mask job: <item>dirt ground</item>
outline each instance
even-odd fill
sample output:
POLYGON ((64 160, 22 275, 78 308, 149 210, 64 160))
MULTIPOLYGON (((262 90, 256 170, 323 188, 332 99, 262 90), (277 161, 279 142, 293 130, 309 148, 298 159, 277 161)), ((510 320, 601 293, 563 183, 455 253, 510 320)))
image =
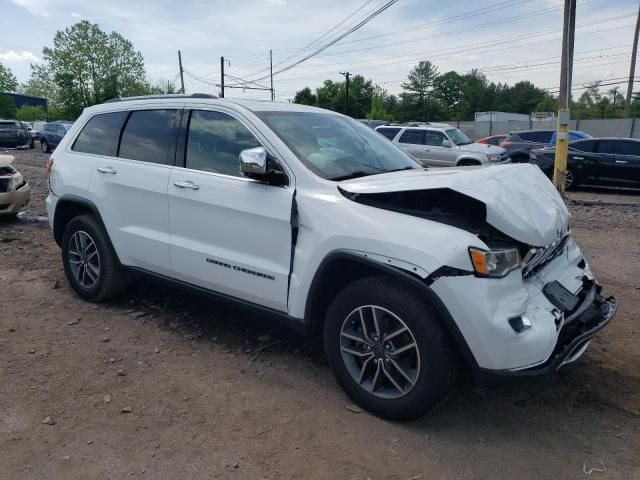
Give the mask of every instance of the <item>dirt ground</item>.
POLYGON ((0 479, 284 479, 295 478, 359 479, 640 479, 640 195, 591 189, 569 195, 575 234, 606 292, 617 296, 621 307, 616 318, 592 343, 586 355, 554 376, 483 390, 464 382, 443 405, 424 418, 410 423, 390 423, 354 409, 331 375, 316 341, 300 338, 260 317, 149 282, 138 282, 121 301, 97 305, 83 302, 68 287, 62 270, 59 252, 43 219, 46 190, 45 154, 34 151, 18 152, 15 166, 28 178, 34 189, 32 203, 22 219, 0 222, 0 479))

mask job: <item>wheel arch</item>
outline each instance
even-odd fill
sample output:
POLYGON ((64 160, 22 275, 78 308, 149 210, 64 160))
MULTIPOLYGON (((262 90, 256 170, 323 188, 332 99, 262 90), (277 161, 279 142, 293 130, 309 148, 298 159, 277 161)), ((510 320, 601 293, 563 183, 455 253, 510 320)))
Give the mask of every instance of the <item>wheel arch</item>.
POLYGON ((385 275, 397 280, 426 298, 433 307, 468 366, 475 371, 477 367, 477 363, 466 341, 450 313, 438 296, 420 277, 396 267, 387 265, 363 256, 347 251, 334 251, 327 255, 320 264, 311 283, 305 307, 305 320, 309 326, 309 331, 313 334, 321 334, 327 310, 332 299, 347 285, 361 278, 374 275, 385 275))
POLYGON ((482 162, 476 157, 469 156, 465 156, 458 159, 456 163, 456 167, 461 165, 465 162, 468 162, 468 165, 482 165, 482 162))
POLYGON ((65 228, 72 219, 80 215, 87 214, 92 214, 96 219, 102 228, 106 231, 104 223, 97 206, 92 202, 84 198, 78 197, 71 195, 63 195, 56 203, 53 224, 53 236, 58 246, 61 246, 65 228))

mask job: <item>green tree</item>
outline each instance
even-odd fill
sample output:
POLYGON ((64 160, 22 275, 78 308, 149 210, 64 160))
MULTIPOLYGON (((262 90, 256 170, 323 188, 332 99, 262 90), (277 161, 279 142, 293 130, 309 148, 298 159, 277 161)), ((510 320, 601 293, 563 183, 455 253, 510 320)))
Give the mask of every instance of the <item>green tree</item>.
POLYGON ((557 103, 555 99, 549 95, 546 95, 542 101, 537 104, 535 111, 538 112, 553 112, 557 111, 557 103))
POLYGON ((429 61, 420 61, 410 72, 406 82, 402 84, 403 94, 405 97, 410 98, 419 103, 423 103, 428 97, 429 93, 433 86, 435 80, 438 75, 438 70, 436 66, 429 61))
POLYGON ((5 95, 0 94, 0 119, 14 119, 16 112, 16 106, 14 101, 12 97, 5 95))
POLYGON ((43 51, 44 69, 54 85, 60 109, 69 119, 76 118, 84 108, 117 96, 128 96, 146 94, 150 88, 146 81, 142 54, 134 49, 133 44, 116 32, 107 33, 101 30, 98 25, 83 20, 62 31, 58 31, 54 37, 53 48, 45 47, 43 51))
POLYGON ((367 114, 370 112, 375 88, 371 79, 366 79, 361 75, 355 75, 351 77, 349 93, 349 115, 354 118, 366 118, 367 114))
POLYGON ((316 105, 320 107, 335 111, 344 111, 345 99, 345 86, 344 82, 335 82, 331 80, 325 80, 322 86, 316 89, 316 105))
POLYGON ((308 86, 299 91, 295 94, 293 102, 297 104, 308 105, 316 105, 316 97, 308 86))
POLYGON ((382 120, 389 121, 393 120, 393 117, 387 109, 386 106, 385 97, 387 97, 387 92, 376 86, 371 103, 371 109, 365 118, 375 120, 382 120))
POLYGON ((16 120, 25 121, 29 121, 46 120, 46 112, 43 106, 39 105, 35 106, 31 105, 22 105, 17 111, 15 115, 16 120))
POLYGON ((0 93, 11 93, 16 92, 18 88, 18 84, 17 80, 15 76, 9 68, 0 63, 0 93))
POLYGON ((460 112, 463 96, 464 78, 454 71, 450 71, 439 76, 434 80, 433 91, 434 98, 440 102, 446 109, 448 116, 453 117, 460 112))
POLYGON ((535 110, 537 105, 542 101, 543 101, 547 94, 544 90, 537 88, 531 81, 522 81, 517 83, 510 89, 511 105, 511 111, 516 113, 529 114, 535 110))

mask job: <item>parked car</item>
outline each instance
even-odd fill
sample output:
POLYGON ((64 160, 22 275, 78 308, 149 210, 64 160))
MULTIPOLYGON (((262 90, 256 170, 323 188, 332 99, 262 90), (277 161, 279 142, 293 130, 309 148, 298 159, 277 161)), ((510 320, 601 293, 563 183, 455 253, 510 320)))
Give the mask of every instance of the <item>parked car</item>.
POLYGON ((28 149, 33 147, 33 140, 27 129, 25 127, 22 122, 10 120, 0 120, 0 148, 23 149, 28 149))
MULTIPOLYGON (((566 178, 566 189, 573 188, 580 185, 594 185, 628 187, 640 187, 640 140, 625 138, 589 138, 569 143, 566 178)), ((541 149, 535 149, 530 152, 530 163, 538 165, 548 178, 552 179, 555 159, 555 147, 546 147, 541 149)))
MULTIPOLYGON (((260 311, 306 333, 322 337, 328 362, 341 385, 357 404, 382 417, 405 420, 422 415, 447 395, 460 358, 480 379, 550 374, 581 356, 593 336, 609 322, 616 311, 615 298, 604 298, 585 258, 571 236, 568 211, 561 196, 534 165, 504 165, 491 168, 425 170, 404 151, 359 122, 338 113, 301 105, 222 99, 200 94, 120 99, 85 109, 48 161, 49 191, 46 203, 54 239, 61 248, 63 266, 70 285, 81 298, 101 302, 116 296, 126 287, 125 272, 143 274, 260 311)), ((456 132, 444 134, 459 139, 456 132)))
POLYGON ((34 121, 32 125, 30 131, 31 136, 35 139, 39 140, 39 135, 41 130, 43 129, 46 122, 42 121, 34 121))
POLYGON ((507 134, 498 134, 500 135, 495 135, 482 138, 475 141, 477 143, 488 144, 496 146, 500 146, 500 143, 504 141, 507 137, 507 134))
POLYGON ((529 161, 529 153, 532 149, 541 148, 549 144, 555 130, 525 130, 521 131, 510 132, 503 142, 499 145, 506 149, 513 163, 525 163, 529 161))
POLYGON ((28 204, 31 194, 31 190, 29 185, 20 173, 11 165, 15 157, 8 155, 0 155, 0 216, 6 216, 15 215, 28 204))
MULTIPOLYGON (((569 142, 585 139, 589 139, 593 138, 591 135, 581 131, 569 130, 569 142)), ((557 133, 555 130, 547 146, 550 147, 556 147, 557 133)))
POLYGON ((413 126, 409 127, 397 125, 376 127, 376 131, 389 139, 415 159, 425 166, 457 166, 480 165, 495 165, 511 162, 505 149, 491 145, 474 143, 459 129, 449 126, 413 126))
POLYGON ((46 123, 42 131, 40 131, 39 138, 42 152, 48 153, 55 149, 72 125, 71 123, 62 123, 54 122, 52 123, 46 123))

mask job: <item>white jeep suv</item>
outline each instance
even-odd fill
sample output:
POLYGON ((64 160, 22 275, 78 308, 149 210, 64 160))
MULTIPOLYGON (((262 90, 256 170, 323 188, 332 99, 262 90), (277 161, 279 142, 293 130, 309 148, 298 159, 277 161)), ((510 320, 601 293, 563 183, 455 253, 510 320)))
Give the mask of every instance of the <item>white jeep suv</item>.
POLYGON ((608 323, 617 309, 614 298, 603 298, 586 261, 569 232, 569 214, 560 196, 536 165, 520 164, 485 168, 426 171, 399 148, 357 121, 326 110, 292 104, 221 100, 206 95, 123 98, 86 109, 51 156, 47 206, 54 239, 61 248, 65 274, 76 293, 89 301, 108 300, 126 288, 128 273, 141 272, 251 307, 286 321, 296 329, 323 337, 327 359, 340 384, 357 404, 384 418, 407 419, 422 415, 447 394, 456 370, 465 363, 479 380, 550 373, 584 353, 591 337, 608 323))
POLYGON ((420 163, 426 166, 440 166, 444 167, 482 165, 497 165, 511 162, 508 152, 502 147, 487 144, 475 143, 470 139, 459 129, 446 124, 410 125, 385 125, 374 128, 376 131, 386 137, 420 163))

